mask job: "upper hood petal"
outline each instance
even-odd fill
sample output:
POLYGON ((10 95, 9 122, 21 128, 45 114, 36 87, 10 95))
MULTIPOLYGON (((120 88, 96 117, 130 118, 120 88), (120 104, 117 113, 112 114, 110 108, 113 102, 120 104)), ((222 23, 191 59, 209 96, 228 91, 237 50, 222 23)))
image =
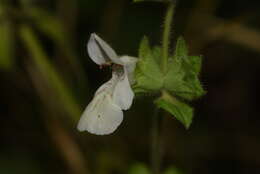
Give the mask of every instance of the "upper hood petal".
POLYGON ((97 35, 94 33, 92 33, 88 42, 87 47, 88 52, 90 57, 95 63, 99 65, 108 64, 112 62, 121 65, 122 63, 119 59, 115 51, 103 40, 97 35))

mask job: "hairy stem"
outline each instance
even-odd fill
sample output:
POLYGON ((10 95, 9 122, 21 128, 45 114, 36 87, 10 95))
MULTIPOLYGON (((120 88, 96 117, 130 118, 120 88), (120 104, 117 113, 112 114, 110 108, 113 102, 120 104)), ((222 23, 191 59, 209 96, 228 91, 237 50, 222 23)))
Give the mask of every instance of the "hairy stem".
POLYGON ((162 39, 162 57, 161 68, 164 74, 166 72, 167 68, 168 56, 170 40, 171 26, 173 15, 174 13, 175 3, 171 2, 169 2, 165 17, 164 26, 163 34, 162 39))
MULTIPOLYGON (((162 156, 162 141, 161 134, 162 116, 159 115, 159 109, 155 108, 152 120, 151 137, 151 156, 152 174, 160 174, 160 168, 162 156)), ((173 15, 174 13, 175 3, 172 2, 168 2, 168 6, 167 11, 165 17, 163 34, 162 39, 162 54, 161 65, 161 69, 163 73, 166 73, 168 60, 168 56, 170 40, 171 26, 173 15)))

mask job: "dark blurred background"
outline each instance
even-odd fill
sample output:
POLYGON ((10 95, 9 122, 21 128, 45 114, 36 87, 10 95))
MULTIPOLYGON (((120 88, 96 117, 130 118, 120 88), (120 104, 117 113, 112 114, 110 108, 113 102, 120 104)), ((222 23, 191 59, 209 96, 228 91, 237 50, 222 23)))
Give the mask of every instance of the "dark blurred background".
MULTIPOLYGON (((155 2, 133 3, 129 0, 0 0, 0 126, 0 174, 27 174, 60 173, 65 174, 145 174, 130 169, 135 165, 150 167, 151 131, 152 103, 150 98, 137 98, 129 111, 125 112, 124 121, 113 134, 106 136, 98 136, 77 131, 76 124, 84 108, 88 104, 97 88, 110 78, 110 69, 101 69, 90 60, 86 51, 86 44, 91 33, 96 32, 120 54, 136 56, 140 40, 145 35, 149 37, 153 45, 161 44, 162 23, 165 11, 165 5, 155 2)), ((172 38, 173 46, 177 36, 183 35, 189 46, 190 54, 203 55, 203 63, 201 80, 208 94, 191 104, 195 107, 195 116, 191 127, 188 131, 170 115, 164 114, 162 134, 162 172, 172 166, 187 174, 260 174, 260 124, 258 102, 260 85, 259 81, 260 67, 260 0, 178 0, 173 27, 172 38)))

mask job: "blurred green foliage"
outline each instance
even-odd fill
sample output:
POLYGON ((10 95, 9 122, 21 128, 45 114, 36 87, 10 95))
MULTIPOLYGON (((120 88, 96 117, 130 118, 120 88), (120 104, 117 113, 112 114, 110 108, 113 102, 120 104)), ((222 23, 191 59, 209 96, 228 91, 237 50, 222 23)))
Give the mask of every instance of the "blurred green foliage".
POLYGON ((0 1, 0 19, 2 19, 0 27, 1 38, 0 41, 0 68, 4 69, 5 70, 9 70, 13 67, 14 63, 15 41, 15 37, 14 36, 15 34, 13 29, 14 25, 12 25, 12 22, 8 19, 8 15, 6 11, 5 7, 0 1))
POLYGON ((49 60, 43 49, 41 47, 39 42, 38 42, 36 37, 32 30, 27 26, 21 26, 20 31, 21 38, 24 43, 25 47, 29 50, 32 56, 34 62, 38 70, 40 71, 44 78, 47 83, 50 84, 58 95, 60 104, 61 102, 64 108, 72 117, 75 122, 80 114, 80 110, 78 105, 70 90, 65 83, 63 78, 61 77, 53 66, 48 60, 49 60))
POLYGON ((129 169, 129 170, 128 174, 150 174, 150 172, 148 168, 143 164, 139 163, 135 164, 129 169))
MULTIPOLYGON (((33 62, 37 70, 39 70, 42 76, 37 78, 43 78, 41 82, 51 86, 53 93, 57 94, 59 106, 60 108, 64 108, 65 113, 71 117, 73 121, 77 120, 81 112, 79 105, 72 91, 72 87, 68 85, 67 80, 71 80, 73 79, 63 78, 58 69, 50 59, 50 57, 43 48, 43 44, 37 36, 43 34, 52 41, 56 52, 59 50, 63 52, 62 55, 69 61, 67 67, 73 67, 75 71, 71 73, 75 74, 69 78, 79 76, 82 85, 85 83, 83 77, 84 73, 69 39, 68 35, 63 28, 64 27, 59 17, 52 14, 48 11, 34 6, 32 1, 21 1, 21 8, 13 6, 11 1, 0 4, 0 13, 3 20, 0 25, 1 38, 0 43, 0 68, 7 70, 11 70, 15 64, 15 54, 17 47, 14 43, 16 39, 22 42, 31 59, 27 62, 33 62), (19 20, 18 22, 13 19, 19 20), (12 24, 16 22, 16 25, 12 24)), ((43 93, 39 95, 44 95, 43 93)))
POLYGON ((165 174, 184 174, 181 170, 177 168, 172 166, 173 167, 168 168, 164 173, 165 174))

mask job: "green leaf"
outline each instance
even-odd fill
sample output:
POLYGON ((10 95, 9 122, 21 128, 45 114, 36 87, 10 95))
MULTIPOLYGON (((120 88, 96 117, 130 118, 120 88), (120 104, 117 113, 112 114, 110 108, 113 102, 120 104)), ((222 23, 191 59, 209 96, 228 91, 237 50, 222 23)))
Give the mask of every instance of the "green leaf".
POLYGON ((79 116, 81 113, 79 106, 74 98, 70 89, 64 81, 64 80, 61 75, 57 72, 54 66, 49 61, 48 57, 45 53, 32 29, 28 26, 21 26, 19 34, 25 46, 28 50, 38 70, 42 73, 44 77, 51 86, 55 91, 59 97, 61 105, 72 117, 72 118, 76 120, 79 116))
POLYGON ((139 91, 148 92, 153 92, 157 91, 161 89, 163 85, 163 75, 161 72, 159 65, 156 60, 155 55, 161 50, 159 49, 158 48, 156 53, 153 49, 153 51, 151 51, 148 40, 145 36, 144 38, 141 42, 139 52, 139 58, 135 71, 135 75, 136 83, 134 87, 135 92, 139 91))
POLYGON ((161 97, 156 100, 155 103, 157 106, 158 107, 163 109, 169 112, 170 113, 188 129, 190 126, 192 122, 193 114, 193 110, 191 107, 184 103, 178 100, 165 91, 164 91, 161 97))
POLYGON ((154 58, 158 65, 160 65, 161 61, 162 51, 161 47, 158 46, 154 46, 152 50, 152 53, 154 58))
POLYGON ((150 171, 148 169, 145 165, 141 163, 136 163, 138 164, 134 164, 130 169, 128 173, 129 174, 150 174, 150 171))
POLYGON ((149 41, 147 37, 145 35, 140 43, 138 54, 138 56, 139 58, 144 57, 148 54, 150 54, 151 50, 149 43, 149 41))
POLYGON ((188 65, 187 69, 192 68, 190 69, 191 73, 193 72, 197 75, 199 75, 201 69, 202 61, 202 56, 189 56, 187 61, 187 67, 188 65))
POLYGON ((173 57, 168 58, 167 70, 165 74, 163 74, 159 66, 161 57, 161 48, 159 47, 150 48, 148 40, 145 36, 140 45, 139 54, 139 60, 135 72, 136 83, 134 86, 134 91, 137 93, 146 93, 159 92, 161 91, 163 95, 158 99, 155 102, 158 107, 163 109, 169 112, 188 129, 192 121, 193 115, 193 108, 181 101, 182 100, 192 100, 201 96, 205 93, 200 82, 198 77, 201 67, 201 56, 188 56, 188 50, 185 41, 181 36, 177 41, 175 51, 173 57))
POLYGON ((164 87, 175 95, 185 99, 188 100, 192 100, 201 96, 205 93, 200 82, 198 77, 201 67, 201 56, 188 56, 188 50, 186 45, 185 42, 181 36, 176 43, 175 53, 173 57, 169 59, 168 65, 168 69, 167 73, 165 77, 164 87))
POLYGON ((174 58, 181 59, 186 59, 186 58, 188 55, 188 49, 186 45, 185 40, 183 39, 184 38, 180 36, 177 41, 176 43, 176 47, 174 53, 174 58))

